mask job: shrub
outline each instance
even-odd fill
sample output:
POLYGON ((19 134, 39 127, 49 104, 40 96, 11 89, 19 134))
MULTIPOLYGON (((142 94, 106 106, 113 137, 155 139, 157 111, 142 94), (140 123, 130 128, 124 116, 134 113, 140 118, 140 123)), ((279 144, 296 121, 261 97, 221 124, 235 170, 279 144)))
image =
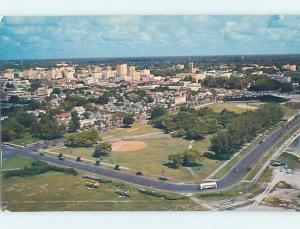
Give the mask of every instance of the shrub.
POLYGON ((82 176, 82 178, 90 179, 101 183, 112 183, 112 180, 110 180, 102 178, 98 178, 87 176, 82 176))
POLYGON ((166 177, 159 177, 158 179, 162 181, 167 181, 169 179, 166 177))
POLYGON ((142 176, 143 174, 143 172, 142 171, 138 171, 137 170, 136 175, 142 176))
POLYGON ((77 175, 78 173, 75 169, 56 166, 54 165, 50 165, 45 162, 37 161, 36 161, 32 163, 32 167, 29 167, 25 166, 24 169, 18 170, 5 171, 4 177, 8 179, 9 178, 16 176, 24 177, 28 176, 32 176, 41 174, 45 173, 49 171, 53 171, 60 172, 67 174, 77 175))
POLYGON ((112 150, 112 147, 110 143, 108 142, 101 142, 103 143, 99 143, 95 148, 95 150, 92 156, 95 157, 108 156, 112 150))
POLYGON ((34 166, 43 166, 47 165, 47 163, 43 161, 37 161, 39 160, 32 162, 31 165, 34 166))
POLYGON ((139 193, 140 192, 144 194, 153 196, 166 199, 167 200, 181 200, 189 198, 187 196, 173 195, 166 195, 166 194, 151 190, 143 189, 139 189, 139 193))

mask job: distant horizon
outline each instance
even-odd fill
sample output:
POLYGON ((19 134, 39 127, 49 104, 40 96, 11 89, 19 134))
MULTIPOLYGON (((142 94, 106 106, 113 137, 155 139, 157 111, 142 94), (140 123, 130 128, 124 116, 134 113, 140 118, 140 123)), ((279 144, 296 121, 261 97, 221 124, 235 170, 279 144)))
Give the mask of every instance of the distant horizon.
POLYGON ((202 57, 243 57, 264 56, 300 56, 300 53, 291 53, 287 54, 285 53, 273 54, 269 54, 265 53, 267 54, 230 54, 210 55, 186 55, 166 56, 130 56, 110 57, 76 57, 56 58, 39 58, 33 59, 29 58, 25 59, 0 59, 0 62, 13 61, 33 61, 38 60, 36 61, 43 60, 76 60, 85 59, 83 60, 90 59, 132 59, 141 58, 145 59, 152 58, 174 58, 178 57, 182 58, 187 57, 185 58, 202 57))
POLYGON ((270 15, 215 15, 211 16, 182 15, 166 16, 160 15, 134 16, 49 16, 43 17, 39 16, 31 17, 25 16, 21 17, 5 16, 0 20, 0 60, 55 59, 102 58, 122 58, 185 56, 216 56, 253 55, 296 54, 300 53, 300 32, 299 28, 300 16, 270 15))

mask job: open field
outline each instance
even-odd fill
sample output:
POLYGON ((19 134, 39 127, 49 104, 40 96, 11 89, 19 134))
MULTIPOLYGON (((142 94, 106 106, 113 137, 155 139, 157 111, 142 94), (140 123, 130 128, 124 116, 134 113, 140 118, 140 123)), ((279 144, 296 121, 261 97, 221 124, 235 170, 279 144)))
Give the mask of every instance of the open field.
MULTIPOLYGON (((168 139, 162 139, 144 140, 139 142, 143 143, 143 148, 138 150, 135 149, 130 151, 122 149, 117 150, 112 152, 108 157, 104 157, 103 162, 114 164, 118 164, 125 167, 130 168, 132 172, 142 171, 147 176, 157 178, 160 176, 168 177, 170 181, 179 182, 199 181, 205 178, 222 163, 218 161, 205 158, 203 158, 201 165, 192 168, 194 175, 186 168, 182 167, 178 169, 171 168, 168 164, 168 158, 169 154, 182 152, 188 148, 190 141, 180 138, 170 138, 168 139)), ((80 156, 87 159, 96 160, 92 155, 94 151, 94 147, 88 148, 72 148, 50 149, 54 152, 75 156, 80 156)), ((193 148, 195 148, 202 152, 206 151, 210 143, 210 135, 200 141, 193 141, 193 148)), ((122 141, 129 144, 131 141, 122 141)), ((132 142, 136 144, 136 141, 132 142)))
MULTIPOLYGON (((204 210, 204 208, 192 202, 189 198, 182 200, 169 200, 162 198, 147 195, 139 192, 138 187, 116 181, 109 183, 100 183, 99 189, 91 189, 84 185, 91 180, 82 178, 80 175, 74 176, 51 172, 41 175, 30 177, 17 177, 9 179, 3 179, 3 196, 5 209, 11 211, 94 211, 105 210, 109 211, 118 210, 123 211, 156 210, 204 210), (121 197, 116 191, 129 191, 131 197, 121 197)), ((7 168, 8 166, 19 167, 17 162, 14 166, 15 159, 9 159, 3 163, 7 168)), ((176 194, 162 192, 169 196, 180 196, 176 194)))
POLYGON ((23 168, 25 166, 30 166, 33 161, 31 158, 24 157, 18 156, 17 156, 5 161, 4 159, 2 168, 3 170, 12 169, 16 169, 23 168))
POLYGON ((240 113, 248 111, 254 110, 258 107, 254 106, 252 106, 248 103, 233 103, 228 102, 224 103, 217 103, 209 105, 207 106, 211 108, 216 112, 220 112, 225 109, 229 111, 235 112, 236 113, 240 113))
POLYGON ((128 136, 143 135, 145 134, 160 133, 158 132, 162 133, 162 131, 160 129, 152 127, 153 126, 146 124, 148 123, 141 122, 139 123, 135 123, 129 128, 118 128, 116 129, 103 132, 101 135, 104 139, 110 137, 116 137, 120 138, 128 136))
POLYGON ((120 140, 122 141, 117 141, 112 143, 112 151, 129 152, 127 151, 131 152, 141 150, 147 147, 147 144, 145 142, 139 141, 126 141, 120 140))

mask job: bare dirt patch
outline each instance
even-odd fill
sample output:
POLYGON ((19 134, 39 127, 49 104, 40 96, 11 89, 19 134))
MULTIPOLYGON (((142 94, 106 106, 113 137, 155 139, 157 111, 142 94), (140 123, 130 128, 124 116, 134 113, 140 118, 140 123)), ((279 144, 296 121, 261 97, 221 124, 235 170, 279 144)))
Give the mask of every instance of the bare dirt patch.
POLYGON ((139 141, 124 141, 120 140, 122 141, 117 141, 112 143, 112 151, 119 151, 123 152, 136 151, 143 149, 147 147, 147 144, 145 142, 139 141))

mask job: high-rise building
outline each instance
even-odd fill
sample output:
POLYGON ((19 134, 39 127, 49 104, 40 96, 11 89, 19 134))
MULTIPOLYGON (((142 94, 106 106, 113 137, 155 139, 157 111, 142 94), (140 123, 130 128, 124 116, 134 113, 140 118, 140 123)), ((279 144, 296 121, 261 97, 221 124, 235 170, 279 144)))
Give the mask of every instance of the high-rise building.
POLYGON ((295 65, 291 65, 290 68, 291 71, 296 71, 297 70, 297 66, 294 64, 295 65))
POLYGON ((116 69, 117 73, 117 77, 122 77, 127 76, 127 64, 120 64, 122 65, 117 65, 116 69))
POLYGON ((135 66, 129 66, 128 70, 129 68, 128 75, 132 77, 133 75, 136 71, 136 70, 135 66))
POLYGON ((189 73, 194 73, 194 66, 193 62, 190 62, 189 65, 189 73))
POLYGON ((141 73, 136 71, 135 71, 132 76, 132 80, 135 81, 140 81, 141 77, 141 73))

